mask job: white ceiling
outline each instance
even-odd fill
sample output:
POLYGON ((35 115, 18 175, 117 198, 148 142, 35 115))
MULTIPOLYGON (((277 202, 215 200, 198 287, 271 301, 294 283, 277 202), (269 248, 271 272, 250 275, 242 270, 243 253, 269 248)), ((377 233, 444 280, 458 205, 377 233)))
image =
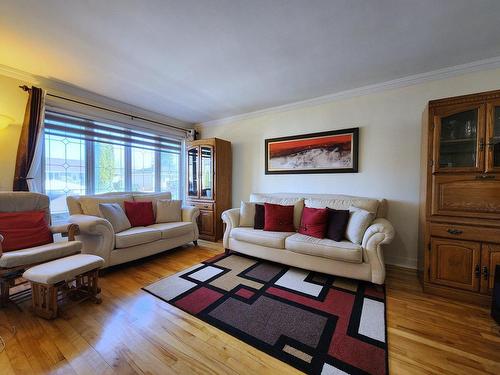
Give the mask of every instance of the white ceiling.
POLYGON ((500 0, 171 0, 88 0, 84 1, 48 0, 1 0, 0 5, 0 63, 37 75, 68 83, 102 95, 189 122, 203 122, 276 106, 500 55, 500 0))

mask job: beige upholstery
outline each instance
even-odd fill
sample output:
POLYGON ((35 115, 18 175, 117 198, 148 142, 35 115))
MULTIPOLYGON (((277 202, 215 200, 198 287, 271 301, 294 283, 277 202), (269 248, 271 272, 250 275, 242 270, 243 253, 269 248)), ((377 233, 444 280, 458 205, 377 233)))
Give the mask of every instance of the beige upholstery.
MULTIPOLYGON (((83 244, 83 252, 100 256, 104 259, 104 267, 119 264, 168 250, 197 240, 199 235, 197 221, 199 214, 199 209, 195 207, 182 207, 181 214, 181 221, 173 223, 157 224, 148 227, 132 228, 116 234, 108 220, 95 216, 82 214, 81 197, 76 196, 66 198, 71 215, 69 221, 78 224, 80 228, 80 233, 77 237, 83 244)), ((136 201, 157 201, 171 198, 171 193, 121 193, 116 192, 98 195, 97 198, 121 199, 125 196, 132 195, 132 199, 136 201)), ((156 204, 152 203, 154 209, 156 204)), ((84 198, 93 198, 88 196, 84 198)))
MULTIPOLYGON (((223 212, 222 218, 226 225, 223 242, 225 248, 245 254, 293 266, 330 274, 364 280, 383 285, 385 278, 385 268, 382 250, 382 246, 391 242, 394 237, 394 229, 390 222, 384 218, 387 211, 387 202, 383 199, 366 198, 342 195, 324 194, 277 193, 269 194, 253 193, 249 200, 253 202, 266 202, 282 204, 289 204, 295 199, 296 205, 302 198, 306 206, 316 208, 329 207, 339 209, 348 209, 354 206, 368 211, 377 216, 365 229, 361 228, 359 235, 356 239, 363 238, 359 245, 348 241, 337 242, 326 239, 318 239, 295 233, 285 233, 280 236, 273 232, 257 231, 247 227, 240 227, 240 208, 235 208, 223 212), (284 244, 279 243, 284 240, 284 244)), ((294 215, 299 208, 295 206, 294 215)))
POLYGON ((328 239, 321 239, 297 233, 290 236, 285 239, 285 249, 298 253, 338 260, 355 263, 360 263, 363 261, 362 256, 362 248, 361 246, 348 241, 335 242, 335 241, 328 239))
POLYGON ((45 217, 48 224, 50 224, 51 220, 49 206, 49 199, 46 195, 37 193, 27 192, 0 192, 0 212, 11 212, 34 211, 45 211, 45 217))
MULTIPOLYGON (((38 263, 45 262, 70 255, 79 253, 82 248, 82 243, 78 241, 62 241, 24 249, 6 252, 0 256, 0 268, 10 268, 26 266, 38 263)), ((43 194, 28 192, 0 192, 0 212, 44 211, 47 222, 50 226, 51 221, 48 196, 43 194)), ((49 228, 53 234, 60 233, 66 233, 68 230, 68 224, 52 226, 49 228)))
POLYGON ((119 233, 132 227, 132 226, 124 210, 120 204, 116 203, 99 203, 100 216, 109 221, 112 226, 115 233, 119 233))
POLYGON ((152 202, 153 210, 156 218, 157 210, 157 201, 160 200, 169 200, 172 198, 170 192, 163 192, 161 193, 133 193, 134 195, 134 201, 141 202, 150 201, 152 202))
POLYGON ((86 254, 78 254, 75 255, 59 259, 33 267, 24 272, 23 277, 32 282, 49 285, 53 285, 62 281, 70 281, 76 276, 95 269, 101 268, 104 264, 104 260, 98 256, 86 254))
POLYGON ((181 214, 182 201, 178 200, 157 200, 156 205, 156 223, 162 223, 177 222, 181 221, 182 212, 181 214))
POLYGON ((82 243, 79 241, 72 241, 68 242, 57 242, 30 248, 27 249, 4 252, 0 258, 0 268, 9 268, 32 264, 40 263, 50 261, 59 258, 79 253, 82 247, 82 243))
POLYGON ((115 247, 119 249, 124 248, 145 244, 159 240, 162 236, 161 231, 159 230, 147 227, 133 227, 126 230, 115 234, 115 247))
POLYGON ((276 204, 283 205, 294 205, 294 226, 297 230, 299 228, 303 209, 304 205, 304 197, 281 197, 277 195, 253 194, 251 194, 250 198, 250 202, 259 203, 257 202, 266 203, 276 204))
MULTIPOLYGON (((294 267, 320 272, 333 275, 357 279, 361 280, 372 281, 372 276, 371 265, 365 262, 361 263, 354 263, 336 260, 315 256, 293 252, 289 250, 271 248, 240 241, 230 238, 229 243, 230 249, 238 249, 237 252, 259 258, 288 265, 294 267)), ((378 282, 379 285, 384 282, 378 282)))
POLYGON ((278 232, 258 230, 252 228, 246 227, 239 227, 233 229, 231 233, 231 237, 238 240, 263 246, 281 249, 285 249, 285 239, 291 235, 295 232, 278 232))
POLYGON ((153 224, 147 228, 158 229, 161 233, 161 237, 164 239, 180 236, 187 234, 193 234, 193 225, 189 222, 172 222, 168 223, 163 223, 153 224))
POLYGON ((116 203, 120 205, 124 211, 124 202, 133 200, 133 196, 130 194, 126 194, 128 195, 114 196, 103 197, 95 196, 85 196, 80 198, 80 202, 82 213, 87 215, 103 217, 99 208, 99 204, 116 203))

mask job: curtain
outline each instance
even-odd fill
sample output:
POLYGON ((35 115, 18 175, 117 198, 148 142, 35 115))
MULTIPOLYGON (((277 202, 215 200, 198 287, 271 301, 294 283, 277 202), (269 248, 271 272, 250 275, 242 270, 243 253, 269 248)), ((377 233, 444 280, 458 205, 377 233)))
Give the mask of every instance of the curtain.
POLYGON ((44 119, 45 99, 46 91, 33 86, 29 91, 29 96, 26 108, 25 115, 18 146, 13 187, 13 191, 41 191, 40 182, 36 178, 40 171, 43 148, 43 133, 44 119))

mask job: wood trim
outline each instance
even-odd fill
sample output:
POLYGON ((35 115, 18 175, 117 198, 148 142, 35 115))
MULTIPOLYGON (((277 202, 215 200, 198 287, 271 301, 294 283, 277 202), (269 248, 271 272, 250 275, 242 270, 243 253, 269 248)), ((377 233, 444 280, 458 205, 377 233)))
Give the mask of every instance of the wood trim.
POLYGON ((494 136, 494 132, 495 120, 494 115, 495 107, 500 107, 500 99, 489 101, 486 105, 486 119, 485 142, 485 171, 488 173, 500 173, 500 166, 494 167, 494 148, 490 144, 494 136))
POLYGON ((473 292, 451 288, 434 284, 424 281, 423 286, 424 292, 440 296, 449 299, 453 299, 476 305, 487 306, 489 307, 491 304, 491 296, 473 292))
POLYGON ((500 90, 494 90, 490 91, 453 97, 434 100, 429 101, 429 106, 430 108, 446 106, 454 105, 458 105, 466 103, 477 103, 484 102, 497 99, 500 99, 500 90))

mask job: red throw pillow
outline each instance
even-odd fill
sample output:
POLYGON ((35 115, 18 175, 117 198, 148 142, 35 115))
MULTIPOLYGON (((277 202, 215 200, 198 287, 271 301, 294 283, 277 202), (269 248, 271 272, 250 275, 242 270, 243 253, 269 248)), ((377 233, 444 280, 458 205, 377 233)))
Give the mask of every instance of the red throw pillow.
POLYGON ((155 223, 155 219, 152 202, 150 201, 141 202, 129 201, 124 202, 125 211, 126 215, 129 220, 132 227, 145 226, 151 225, 155 223))
POLYGON ((48 244, 53 242, 53 237, 45 217, 45 211, 25 211, 21 212, 6 212, 0 213, 0 233, 4 238, 1 249, 5 252, 33 247, 48 244))
POLYGON ((324 238, 327 226, 329 213, 327 208, 321 209, 305 207, 304 208, 302 213, 301 224, 299 228, 299 233, 310 236, 318 238, 324 238))
POLYGON ((294 206, 286 206, 274 204, 264 203, 265 208, 264 231, 290 232, 294 232, 295 230, 293 222, 294 210, 294 206))

